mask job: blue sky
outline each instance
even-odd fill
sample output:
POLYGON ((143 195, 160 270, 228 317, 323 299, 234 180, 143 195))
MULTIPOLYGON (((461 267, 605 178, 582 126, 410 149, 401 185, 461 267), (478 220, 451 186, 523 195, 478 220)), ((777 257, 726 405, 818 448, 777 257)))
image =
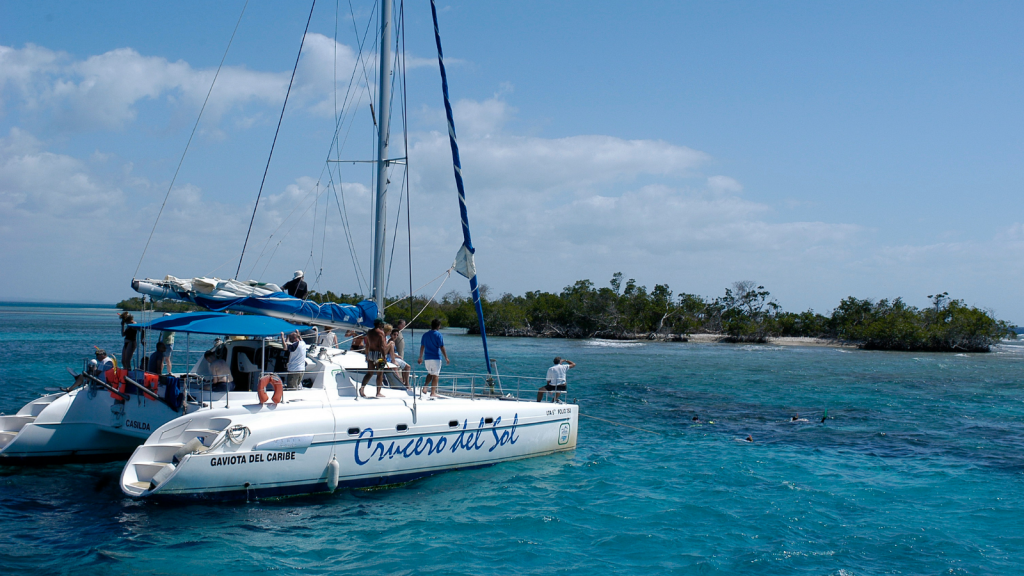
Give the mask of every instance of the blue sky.
MULTIPOLYGON (((828 310, 843 297, 904 297, 916 306, 943 289, 1012 321, 1024 321, 1018 290, 1024 275, 1022 74, 1024 7, 1017 3, 875 2, 758 3, 441 2, 440 15, 482 281, 494 292, 555 291, 581 277, 603 284, 618 270, 644 284, 667 283, 676 290, 716 296, 735 280, 761 281, 786 309, 828 310)), ((1 299, 114 301, 130 295, 129 280, 243 3, 128 3, 2 2, 0 25, 0 237, 1 299)), ((255 1, 249 5, 139 276, 233 275, 309 5, 255 1)), ((253 232, 260 260, 241 274, 281 283, 298 267, 314 275, 324 261, 320 288, 351 292, 359 289, 336 205, 314 199, 333 133, 335 87, 345 93, 357 43, 347 2, 339 4, 337 84, 333 76, 335 3, 319 2, 253 232)), ((427 2, 406 6, 415 287, 446 270, 460 243, 427 2)), ((343 167, 356 253, 368 269, 369 167, 343 167)), ((357 80, 352 93, 362 95, 343 158, 372 156, 367 86, 357 80)), ((363 31, 373 5, 353 0, 356 26, 363 31)), ((466 289, 460 277, 441 289, 466 289)), ((394 266, 405 270, 404 252, 394 266)))

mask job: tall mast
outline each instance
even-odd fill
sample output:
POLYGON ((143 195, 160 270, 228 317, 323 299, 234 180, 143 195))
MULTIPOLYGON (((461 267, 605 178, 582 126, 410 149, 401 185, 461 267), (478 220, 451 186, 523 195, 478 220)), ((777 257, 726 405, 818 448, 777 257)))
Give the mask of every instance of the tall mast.
POLYGON ((392 0, 381 0, 381 26, 379 46, 379 68, 380 72, 378 88, 379 97, 378 112, 377 182, 376 191, 374 237, 374 253, 372 285, 373 298, 378 308, 378 316, 383 318, 385 306, 384 281, 385 237, 387 177, 391 88, 391 66, 392 0))

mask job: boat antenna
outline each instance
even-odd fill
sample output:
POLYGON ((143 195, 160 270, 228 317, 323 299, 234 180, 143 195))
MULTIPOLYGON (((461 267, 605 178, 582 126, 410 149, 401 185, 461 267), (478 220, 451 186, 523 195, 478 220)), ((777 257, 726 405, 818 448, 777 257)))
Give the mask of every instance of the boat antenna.
POLYGON ((461 219, 464 242, 457 255, 455 268, 458 273, 469 279, 471 292, 477 315, 483 345, 484 357, 488 374, 492 373, 488 351, 485 326, 474 260, 475 249, 472 244, 469 226, 459 150, 457 142, 452 110, 449 99, 447 80, 439 31, 436 10, 435 1, 431 0, 431 7, 440 73, 442 82, 443 97, 448 125, 448 130, 453 161, 455 179, 458 193, 461 219))
POLYGON ((149 246, 158 223, 161 217, 172 189, 194 136, 215 84, 237 31, 247 6, 249 0, 246 0, 223 55, 197 118, 169 186, 146 243, 139 260, 136 270, 133 275, 133 278, 137 276, 149 246))
POLYGON ((280 129, 287 104, 293 84, 303 47, 305 38, 308 30, 315 5, 315 0, 313 0, 307 21, 291 76, 275 133, 258 194, 249 225, 234 278, 237 280, 241 265, 244 258, 244 254, 251 231, 262 193, 280 129))

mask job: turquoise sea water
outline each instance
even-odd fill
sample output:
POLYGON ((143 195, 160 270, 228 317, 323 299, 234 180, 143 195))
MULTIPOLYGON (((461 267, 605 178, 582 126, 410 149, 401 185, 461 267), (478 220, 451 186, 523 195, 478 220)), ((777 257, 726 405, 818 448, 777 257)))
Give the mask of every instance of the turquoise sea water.
MULTIPOLYGON (((490 342, 502 372, 541 376, 555 354, 574 359, 569 396, 579 399, 581 413, 643 429, 647 432, 582 417, 576 452, 504 464, 481 470, 447 473, 396 488, 237 504, 159 504, 125 499, 117 485, 120 463, 24 468, 0 467, 0 573, 135 574, 479 574, 504 572, 518 574, 1010 574, 1024 572, 1024 383, 1024 347, 1009 343, 986 355, 895 354, 826 348, 514 339, 494 338, 490 342), (809 423, 787 422, 797 412, 809 423), (818 423, 827 407, 827 424, 818 423)), ((120 341, 113 309, 0 305, 0 412, 11 413, 50 386, 68 384, 65 366, 77 367, 95 343, 113 351, 120 341)), ((454 370, 471 371, 482 365, 477 338, 447 335, 454 370)))

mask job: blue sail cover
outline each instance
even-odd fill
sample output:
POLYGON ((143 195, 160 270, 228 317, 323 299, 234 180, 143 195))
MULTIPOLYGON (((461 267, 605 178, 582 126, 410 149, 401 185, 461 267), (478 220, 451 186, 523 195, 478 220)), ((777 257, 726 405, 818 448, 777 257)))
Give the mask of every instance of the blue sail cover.
MULTIPOLYGON (((194 281, 169 280, 133 280, 132 286, 135 291, 159 299, 171 299, 193 303, 216 312, 231 310, 273 317, 290 321, 342 328, 361 329, 371 327, 378 314, 376 302, 363 301, 356 305, 328 303, 321 304, 293 297, 284 292, 269 292, 264 290, 260 293, 242 294, 228 290, 211 290, 199 291, 193 287, 194 281)), ((216 283, 213 278, 208 284, 216 283)))
POLYGON ((146 328, 154 330, 215 335, 259 337, 275 336, 281 333, 290 333, 297 330, 301 332, 312 330, 307 326, 297 326, 283 320, 266 316, 229 314, 216 312, 206 313, 201 312, 178 314, 159 318, 149 322, 131 325, 138 328, 146 328))
POLYGON ((377 306, 375 302, 365 301, 355 305, 329 303, 319 304, 293 297, 284 292, 277 292, 264 296, 247 296, 230 300, 216 299, 197 294, 192 299, 195 303, 210 310, 219 311, 234 309, 269 315, 285 314, 292 319, 305 318, 310 324, 331 325, 347 325, 372 327, 373 320, 377 318, 377 306))

